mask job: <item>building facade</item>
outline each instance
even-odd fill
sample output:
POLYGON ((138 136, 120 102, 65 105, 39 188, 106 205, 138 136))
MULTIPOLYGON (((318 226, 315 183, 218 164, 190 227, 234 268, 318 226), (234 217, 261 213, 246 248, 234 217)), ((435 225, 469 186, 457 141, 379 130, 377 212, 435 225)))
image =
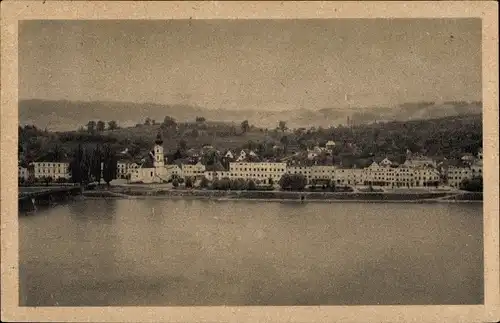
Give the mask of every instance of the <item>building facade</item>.
POLYGON ((311 181, 318 180, 332 180, 335 178, 336 168, 335 166, 334 166, 315 165, 310 167, 310 179, 311 181))
POLYGON ((33 165, 34 173, 34 177, 38 179, 48 177, 54 180, 61 179, 69 179, 70 177, 69 167, 69 163, 63 162, 34 162, 33 165))
POLYGON ((134 162, 129 162, 121 161, 117 163, 117 178, 126 179, 134 170, 139 168, 141 166, 140 165, 134 162))
POLYGON ((365 181, 365 170, 360 168, 338 168, 335 172, 334 180, 336 185, 363 185, 365 181))
POLYGON ((205 165, 204 165, 200 162, 197 163, 193 165, 191 164, 182 164, 182 177, 193 177, 197 178, 205 176, 204 175, 205 169, 205 165))
POLYGON ((160 183, 169 181, 170 179, 167 168, 165 166, 165 159, 163 145, 163 141, 159 133, 156 138, 155 143, 153 149, 150 153, 150 161, 146 160, 145 162, 135 169, 131 171, 130 176, 130 182, 155 183, 160 183))
POLYGON ((311 168, 312 167, 300 165, 302 166, 287 166, 286 171, 289 174, 300 174, 304 176, 305 176, 308 181, 309 182, 311 178, 311 168))
POLYGON ((274 182, 278 182, 286 172, 286 163, 270 162, 258 162, 254 163, 244 162, 235 162, 229 164, 230 178, 234 179, 238 178, 251 179, 261 182, 269 181, 270 178, 274 182))

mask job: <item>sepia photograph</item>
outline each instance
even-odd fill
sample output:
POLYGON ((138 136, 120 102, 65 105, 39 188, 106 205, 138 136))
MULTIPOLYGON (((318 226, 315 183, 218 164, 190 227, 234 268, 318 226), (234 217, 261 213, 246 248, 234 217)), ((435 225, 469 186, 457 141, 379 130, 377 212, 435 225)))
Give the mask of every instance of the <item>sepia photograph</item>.
MULTIPOLYGON (((412 305, 485 305, 487 179, 498 182, 498 169, 489 173, 485 140, 498 149, 498 138, 487 139, 484 93, 483 20, 479 17, 438 17, 248 18, 195 18, 189 16, 179 19, 27 19, 17 21, 17 86, 15 119, 17 142, 17 177, 17 183, 16 246, 16 295, 12 295, 19 307, 266 307, 412 305)), ((498 119, 498 102, 492 115, 498 119)))

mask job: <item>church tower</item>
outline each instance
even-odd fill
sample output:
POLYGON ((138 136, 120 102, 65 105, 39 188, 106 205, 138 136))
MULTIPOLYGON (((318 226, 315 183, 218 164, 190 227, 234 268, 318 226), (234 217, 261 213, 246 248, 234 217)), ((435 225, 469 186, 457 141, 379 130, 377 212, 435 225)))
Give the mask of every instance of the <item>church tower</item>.
POLYGON ((157 168, 161 168, 165 166, 164 161, 164 156, 163 141, 160 133, 158 133, 156 138, 155 140, 154 151, 154 167, 157 168))

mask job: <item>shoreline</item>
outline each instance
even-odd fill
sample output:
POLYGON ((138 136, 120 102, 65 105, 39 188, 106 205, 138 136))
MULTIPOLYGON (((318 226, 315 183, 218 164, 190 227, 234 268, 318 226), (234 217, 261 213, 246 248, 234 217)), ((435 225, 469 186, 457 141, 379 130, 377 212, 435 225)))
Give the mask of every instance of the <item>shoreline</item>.
POLYGON ((194 200, 227 201, 289 202, 306 203, 314 202, 325 203, 417 203, 421 204, 432 203, 483 203, 483 192, 477 192, 364 192, 300 192, 278 191, 227 191, 167 189, 149 188, 112 187, 110 190, 88 190, 83 192, 83 197, 91 199, 109 198, 124 199, 179 199, 194 200), (300 197, 304 197, 303 201, 300 197))

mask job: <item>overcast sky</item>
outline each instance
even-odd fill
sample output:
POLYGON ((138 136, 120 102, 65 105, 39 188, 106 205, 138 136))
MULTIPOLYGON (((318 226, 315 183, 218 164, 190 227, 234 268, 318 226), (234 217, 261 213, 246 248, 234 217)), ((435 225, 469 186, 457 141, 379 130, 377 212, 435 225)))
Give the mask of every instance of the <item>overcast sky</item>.
POLYGON ((37 99, 102 100, 166 103, 187 103, 209 108, 262 108, 283 109, 304 107, 313 109, 346 105, 345 96, 349 94, 352 105, 389 105, 404 102, 454 100, 481 100, 481 27, 479 19, 429 19, 395 20, 338 19, 333 20, 246 20, 94 21, 31 21, 21 23, 19 33, 19 99, 37 99))

